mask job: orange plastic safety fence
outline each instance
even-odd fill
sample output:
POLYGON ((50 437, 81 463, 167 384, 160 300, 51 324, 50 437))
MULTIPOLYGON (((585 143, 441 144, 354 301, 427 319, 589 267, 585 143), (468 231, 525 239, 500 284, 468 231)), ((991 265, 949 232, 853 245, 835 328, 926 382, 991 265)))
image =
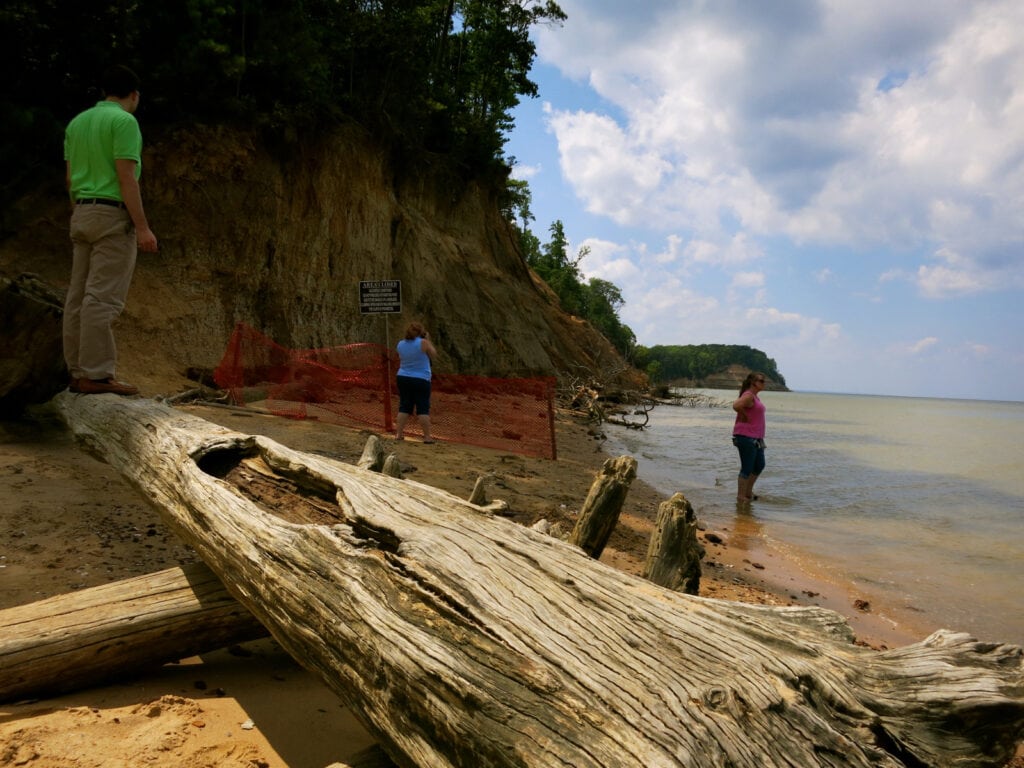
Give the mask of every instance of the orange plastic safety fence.
MULTIPOLYGON (((241 405, 257 405, 274 414, 294 418, 315 418, 326 422, 392 432, 399 405, 394 375, 398 368, 398 354, 378 344, 363 343, 309 350, 289 350, 244 324, 238 324, 213 377, 219 386, 229 391, 232 402, 241 405)), ((498 378, 434 373, 430 409, 432 438, 553 459, 557 457, 554 426, 554 378, 498 378)), ((410 436, 421 435, 416 417, 410 419, 405 431, 410 436)))

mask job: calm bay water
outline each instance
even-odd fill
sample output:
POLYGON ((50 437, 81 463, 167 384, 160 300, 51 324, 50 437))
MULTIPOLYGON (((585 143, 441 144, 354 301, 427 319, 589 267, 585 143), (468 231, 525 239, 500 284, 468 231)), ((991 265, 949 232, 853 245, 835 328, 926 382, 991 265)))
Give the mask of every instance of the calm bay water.
MULTIPOLYGON (((921 626, 966 631, 986 640, 1024 644, 1024 403, 764 391, 761 397, 767 408, 767 467, 754 492, 761 497, 749 507, 759 534, 810 571, 825 572, 869 596, 913 614, 921 626)), ((649 428, 639 432, 608 424, 609 453, 636 456, 639 477, 667 496, 681 490, 711 527, 728 527, 738 521, 735 500, 738 457, 731 441, 733 391, 701 390, 724 404, 720 407, 657 407, 651 412, 649 428)))

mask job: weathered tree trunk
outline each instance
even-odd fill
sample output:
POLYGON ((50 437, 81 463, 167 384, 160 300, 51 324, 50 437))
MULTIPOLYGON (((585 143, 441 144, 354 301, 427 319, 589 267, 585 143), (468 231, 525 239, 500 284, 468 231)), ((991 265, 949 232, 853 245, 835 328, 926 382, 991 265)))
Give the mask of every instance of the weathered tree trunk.
POLYGON ((651 537, 643 573, 644 578, 669 589, 680 590, 692 595, 698 595, 701 572, 700 560, 704 557, 704 551, 696 536, 697 520, 691 505, 682 493, 677 493, 660 505, 655 527, 651 537))
POLYGON ((79 591, 0 611, 0 701, 62 693, 229 645, 266 636, 269 632, 229 594, 215 574, 205 564, 194 564, 79 591))
POLYGON ((835 613, 817 608, 768 608, 699 598, 661 589, 581 555, 577 548, 494 517, 442 491, 291 450, 262 437, 241 435, 147 400, 61 394, 56 402, 75 432, 147 494, 181 536, 196 549, 235 595, 297 660, 315 672, 349 704, 400 766, 643 766, 999 766, 1005 761, 1024 726, 1024 673, 1021 649, 942 631, 905 648, 881 652, 855 646, 847 624, 835 613), (245 486, 260 479, 243 471, 242 458, 258 461, 300 491, 285 507, 262 506, 245 495, 245 486), (317 523, 293 523, 280 515, 298 507, 317 523))
POLYGON ((581 548, 594 559, 599 559, 616 524, 630 486, 636 475, 637 461, 631 457, 623 456, 604 461, 601 472, 594 481, 581 510, 575 526, 568 540, 581 548))

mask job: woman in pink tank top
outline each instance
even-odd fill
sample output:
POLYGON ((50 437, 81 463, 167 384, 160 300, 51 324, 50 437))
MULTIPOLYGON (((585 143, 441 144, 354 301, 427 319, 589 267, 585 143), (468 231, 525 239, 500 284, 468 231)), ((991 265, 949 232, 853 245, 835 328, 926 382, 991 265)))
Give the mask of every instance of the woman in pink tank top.
POLYGON ((763 373, 751 372, 746 378, 740 388, 740 395, 732 406, 737 414, 733 430, 733 443, 739 451, 741 465, 738 477, 737 498, 738 503, 748 503, 757 498, 753 493, 753 487, 765 466, 765 444, 764 440, 766 427, 765 407, 757 396, 765 388, 765 377, 763 373))

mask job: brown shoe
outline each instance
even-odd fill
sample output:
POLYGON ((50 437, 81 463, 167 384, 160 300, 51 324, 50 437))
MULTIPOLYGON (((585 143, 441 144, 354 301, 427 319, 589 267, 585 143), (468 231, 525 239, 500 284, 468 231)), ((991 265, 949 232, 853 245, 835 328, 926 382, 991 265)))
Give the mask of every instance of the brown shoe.
POLYGON ((97 380, 85 378, 79 378, 73 387, 69 387, 70 391, 86 394, 111 393, 121 395, 133 395, 138 394, 138 388, 133 385, 116 381, 112 378, 97 380))

